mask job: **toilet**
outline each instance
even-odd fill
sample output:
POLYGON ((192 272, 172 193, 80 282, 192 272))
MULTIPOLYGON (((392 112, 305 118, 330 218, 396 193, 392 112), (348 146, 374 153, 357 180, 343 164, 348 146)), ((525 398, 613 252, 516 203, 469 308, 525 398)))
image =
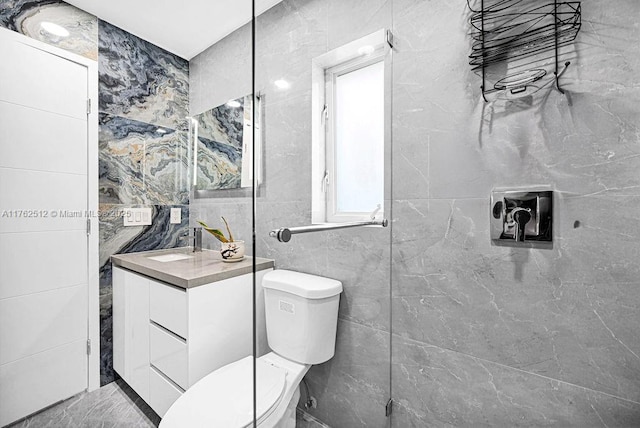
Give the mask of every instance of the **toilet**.
MULTIPOLYGON (((256 359, 256 414, 257 426, 261 428, 294 428, 296 424, 296 406, 300 396, 299 384, 312 365, 325 362, 332 358, 335 352, 335 345, 339 299, 343 284, 337 280, 286 270, 274 270, 264 275, 262 285, 264 292, 267 341, 272 351, 256 359)), ((253 357, 250 355, 214 371, 197 382, 174 402, 162 419, 159 428, 244 428, 253 426, 253 357)))

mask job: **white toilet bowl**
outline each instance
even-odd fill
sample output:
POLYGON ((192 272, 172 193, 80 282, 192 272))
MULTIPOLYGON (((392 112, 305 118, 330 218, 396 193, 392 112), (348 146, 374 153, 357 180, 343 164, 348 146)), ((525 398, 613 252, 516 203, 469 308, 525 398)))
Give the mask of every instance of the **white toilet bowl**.
MULTIPOLYGON (((225 366, 204 377, 185 392, 171 407, 162 419, 160 428, 240 428, 251 427, 253 423, 253 357, 249 356, 225 366)), ((299 396, 299 384, 311 366, 292 362, 272 352, 261 357, 256 360, 257 375, 256 380, 256 417, 259 428, 295 428, 295 409, 299 396)))

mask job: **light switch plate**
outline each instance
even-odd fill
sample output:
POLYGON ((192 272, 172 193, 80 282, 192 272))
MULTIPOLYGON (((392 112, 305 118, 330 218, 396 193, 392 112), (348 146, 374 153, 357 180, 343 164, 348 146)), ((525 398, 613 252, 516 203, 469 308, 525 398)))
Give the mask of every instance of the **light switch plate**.
POLYGON ((170 224, 180 224, 181 222, 181 208, 171 208, 170 215, 170 224))
POLYGON ((124 226, 136 226, 151 225, 152 209, 144 207, 146 208, 124 208, 123 211, 124 226))

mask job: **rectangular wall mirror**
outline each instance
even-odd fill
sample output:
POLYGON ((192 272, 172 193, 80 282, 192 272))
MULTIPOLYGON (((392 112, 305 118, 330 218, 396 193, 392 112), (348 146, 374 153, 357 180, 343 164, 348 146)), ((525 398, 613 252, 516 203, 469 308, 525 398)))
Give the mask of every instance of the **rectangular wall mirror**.
POLYGON ((232 100, 189 118, 189 139, 192 151, 191 160, 192 164, 191 173, 194 196, 198 198, 205 198, 243 195, 251 188, 253 180, 252 167, 254 152, 258 157, 256 161, 256 172, 259 184, 261 180, 261 169, 260 154, 262 150, 260 124, 261 111, 260 96, 256 96, 256 131, 255 152, 253 148, 253 131, 252 95, 248 95, 232 100))

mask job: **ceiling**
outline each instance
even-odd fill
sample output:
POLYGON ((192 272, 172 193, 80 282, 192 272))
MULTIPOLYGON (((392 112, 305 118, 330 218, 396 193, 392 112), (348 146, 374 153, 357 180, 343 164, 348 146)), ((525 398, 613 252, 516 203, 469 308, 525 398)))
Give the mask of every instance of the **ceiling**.
MULTIPOLYGON (((251 20, 251 0, 189 0, 185 1, 169 0, 111 0, 107 1, 85 0, 65 0, 69 3, 158 46, 188 60, 251 20)), ((282 0, 256 0, 256 15, 261 14, 282 0)))

